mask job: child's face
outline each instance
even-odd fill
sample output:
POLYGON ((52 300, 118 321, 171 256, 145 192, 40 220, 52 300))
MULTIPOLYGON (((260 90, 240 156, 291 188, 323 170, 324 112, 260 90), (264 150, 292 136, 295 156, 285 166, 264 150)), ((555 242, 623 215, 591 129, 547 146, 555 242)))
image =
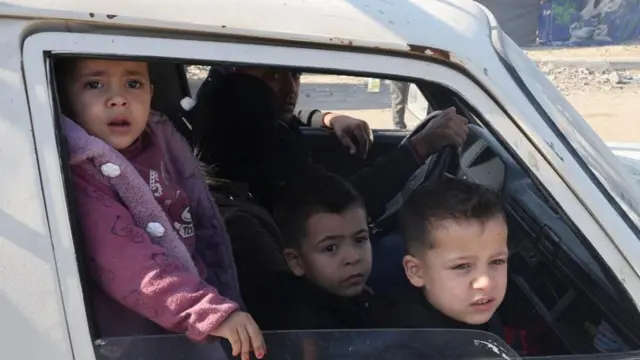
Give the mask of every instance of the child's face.
POLYGON ((414 286, 423 288, 427 299, 434 307, 449 317, 462 322, 475 325, 486 323, 492 316, 502 301, 506 292, 508 251, 507 244, 507 225, 502 217, 498 216, 484 223, 474 220, 448 220, 440 222, 432 229, 434 247, 426 250, 419 257, 406 256, 404 260, 405 271, 409 279, 414 286))
POLYGON ((365 211, 358 206, 347 210, 340 214, 324 213, 315 214, 308 219, 306 229, 307 236, 302 241, 299 250, 287 249, 285 253, 289 266, 295 275, 304 276, 310 281, 335 295, 346 297, 354 297, 363 291, 371 271, 372 257, 371 247, 365 211))
POLYGON ((99 138, 118 150, 124 149, 131 145, 142 133, 148 121, 152 92, 148 71, 147 64, 143 62, 86 59, 78 61, 74 70, 72 78, 66 84, 71 108, 73 119, 90 134, 99 138))

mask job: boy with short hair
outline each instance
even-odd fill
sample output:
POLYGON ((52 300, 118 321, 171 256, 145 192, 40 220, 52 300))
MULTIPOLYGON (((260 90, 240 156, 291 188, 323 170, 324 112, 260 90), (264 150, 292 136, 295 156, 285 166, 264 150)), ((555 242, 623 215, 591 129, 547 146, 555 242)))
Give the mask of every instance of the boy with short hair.
POLYGON ((405 273, 413 288, 381 303, 380 311, 376 314, 376 323, 383 327, 400 328, 456 328, 484 330, 500 335, 500 326, 494 313, 504 299, 507 283, 507 226, 505 214, 499 195, 483 186, 459 179, 448 179, 443 181, 416 189, 401 209, 400 224, 407 245, 407 254, 403 260, 405 273))
POLYGON ((371 294, 365 285, 370 274, 372 258, 366 210, 362 199, 352 186, 339 177, 328 173, 322 173, 300 178, 275 209, 275 217, 283 236, 285 257, 292 274, 283 293, 286 299, 275 320, 279 329, 301 330, 310 329, 351 329, 364 327, 368 317, 371 294))

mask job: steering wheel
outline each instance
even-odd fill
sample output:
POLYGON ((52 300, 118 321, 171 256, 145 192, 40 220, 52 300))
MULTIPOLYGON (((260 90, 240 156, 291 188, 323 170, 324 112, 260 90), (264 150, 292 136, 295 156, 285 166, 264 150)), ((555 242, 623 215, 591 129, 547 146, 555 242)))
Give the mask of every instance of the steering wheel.
MULTIPOLYGON (((411 191, 421 185, 436 180, 441 180, 447 172, 455 174, 459 167, 459 158, 457 150, 454 146, 446 146, 437 153, 429 157, 425 163, 424 168, 424 174, 421 178, 421 181, 417 182, 411 189, 411 191)), ((400 144, 400 146, 406 143, 412 137, 424 130, 431 120, 441 113, 441 111, 435 111, 431 113, 414 128, 409 135, 404 138, 400 144)), ((408 180, 407 185, 408 185, 416 182, 411 180, 417 173, 417 172, 408 180)))
MULTIPOLYGON (((456 174, 459 168, 459 157, 457 149, 452 146, 447 146, 434 155, 430 156, 426 161, 408 180, 401 192, 397 195, 387 204, 385 213, 376 222, 376 228, 385 228, 383 220, 396 212, 401 207, 405 200, 415 189, 421 185, 434 181, 443 179, 446 173, 456 174)), ((434 111, 418 124, 401 142, 400 146, 406 143, 412 137, 424 129, 432 119, 442 112, 440 111, 434 111)))

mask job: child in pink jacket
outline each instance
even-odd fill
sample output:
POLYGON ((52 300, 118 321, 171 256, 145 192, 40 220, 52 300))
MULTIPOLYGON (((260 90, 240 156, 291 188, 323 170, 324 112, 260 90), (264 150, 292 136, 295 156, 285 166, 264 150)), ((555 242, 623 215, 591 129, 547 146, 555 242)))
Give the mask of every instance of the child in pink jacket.
POLYGON ((56 65, 59 78, 63 113, 73 119, 64 118, 64 128, 71 156, 70 160, 88 258, 94 280, 98 285, 94 294, 94 306, 101 337, 159 334, 165 329, 199 341, 211 335, 226 338, 231 342, 234 355, 248 359, 252 350, 258 358, 264 357, 265 347, 261 333, 251 316, 239 309, 240 295, 230 245, 216 206, 211 197, 189 146, 166 118, 150 110, 152 91, 146 62, 87 59, 60 59, 56 65))

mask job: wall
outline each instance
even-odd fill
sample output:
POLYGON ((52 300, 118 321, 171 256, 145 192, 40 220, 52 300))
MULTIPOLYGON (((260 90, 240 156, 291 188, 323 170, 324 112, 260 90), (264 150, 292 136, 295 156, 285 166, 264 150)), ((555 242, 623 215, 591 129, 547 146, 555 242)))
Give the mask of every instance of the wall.
POLYGON ((515 43, 521 46, 532 45, 536 43, 540 14, 541 13, 540 0, 476 0, 476 2, 485 6, 492 12, 503 30, 515 43))
POLYGON ((640 40, 640 0, 542 0, 541 6, 542 10, 539 21, 539 31, 538 36, 540 43, 547 45, 576 46, 601 45, 640 40))

